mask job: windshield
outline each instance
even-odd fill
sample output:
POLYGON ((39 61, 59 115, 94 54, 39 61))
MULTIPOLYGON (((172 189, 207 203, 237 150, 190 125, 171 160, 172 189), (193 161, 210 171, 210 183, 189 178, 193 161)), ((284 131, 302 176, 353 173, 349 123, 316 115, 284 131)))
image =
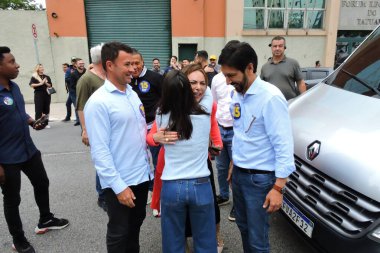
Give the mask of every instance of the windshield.
POLYGON ((359 47, 339 68, 327 79, 326 83, 348 91, 353 92, 367 96, 375 97, 379 93, 380 89, 380 25, 359 47))

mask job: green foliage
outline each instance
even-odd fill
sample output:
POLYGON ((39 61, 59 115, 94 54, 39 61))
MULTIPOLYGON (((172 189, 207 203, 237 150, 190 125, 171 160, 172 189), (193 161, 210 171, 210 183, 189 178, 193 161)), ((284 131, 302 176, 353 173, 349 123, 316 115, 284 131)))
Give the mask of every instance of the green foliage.
POLYGON ((7 10, 21 10, 19 9, 26 10, 40 10, 41 8, 41 6, 37 4, 36 4, 34 0, 0 0, 0 9, 7 10))

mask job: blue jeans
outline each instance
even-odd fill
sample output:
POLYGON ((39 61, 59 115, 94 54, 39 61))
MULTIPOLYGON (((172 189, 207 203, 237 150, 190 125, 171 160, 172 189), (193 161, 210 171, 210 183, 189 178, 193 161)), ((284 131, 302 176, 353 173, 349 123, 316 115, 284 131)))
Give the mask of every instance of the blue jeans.
POLYGON ((187 213, 189 214, 194 244, 194 253, 217 253, 217 248, 216 231, 214 202, 212 190, 209 177, 204 178, 181 180, 163 180, 161 196, 161 215, 162 245, 163 253, 172 253, 185 252, 185 226, 187 213))
POLYGON ((269 215, 263 207, 266 196, 273 186, 276 179, 274 173, 268 174, 249 174, 241 171, 234 165, 232 180, 232 186, 234 203, 236 219, 236 223, 241 233, 244 253, 269 253, 269 215))
POLYGON ((225 130, 224 128, 220 127, 219 127, 223 143, 223 148, 220 154, 220 155, 215 157, 216 163, 217 172, 220 195, 220 196, 225 199, 229 199, 229 185, 227 181, 229 165, 231 160, 232 160, 232 140, 234 133, 233 129, 229 130, 225 130))
POLYGON ((80 119, 79 121, 79 117, 76 109, 76 91, 72 90, 69 90, 69 95, 71 100, 73 104, 75 109, 76 121, 77 122, 79 123, 80 119))

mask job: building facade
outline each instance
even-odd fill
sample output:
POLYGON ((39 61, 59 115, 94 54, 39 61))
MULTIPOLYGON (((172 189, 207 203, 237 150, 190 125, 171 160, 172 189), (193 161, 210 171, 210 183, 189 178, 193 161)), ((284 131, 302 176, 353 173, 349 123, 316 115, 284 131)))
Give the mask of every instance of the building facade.
MULTIPOLYGON (((258 72, 271 55, 271 49, 267 46, 275 35, 285 36, 287 43, 286 54, 290 57, 297 59, 302 67, 313 66, 318 59, 322 66, 333 67, 337 58, 348 55, 380 22, 380 1, 367 0, 357 1, 311 0, 143 0, 139 1, 117 0, 46 0, 46 12, 34 12, 25 15, 19 12, 2 11, 8 15, 0 15, 0 21, 4 18, 8 28, 0 30, 1 37, 17 51, 27 51, 27 65, 22 65, 21 76, 25 83, 40 53, 41 62, 47 64, 47 74, 51 76, 58 90, 52 101, 63 102, 66 98, 63 73, 61 69, 62 63, 68 62, 72 56, 83 58, 87 64, 90 63, 89 48, 97 44, 114 40, 121 41, 139 49, 143 55, 146 65, 151 68, 152 58, 159 57, 163 69, 167 66, 171 55, 177 55, 179 60, 186 59, 193 60, 196 50, 207 50, 210 55, 219 55, 221 50, 229 40, 236 39, 250 43, 257 52, 259 61, 258 72), (27 16, 38 16, 39 36, 37 40, 33 40, 30 30, 34 21, 27 16), (26 39, 15 40, 13 35, 26 39), (22 47, 20 43, 27 43, 27 47, 22 47), (29 71, 24 72, 23 66, 29 71)), ((27 86, 22 88, 28 103, 33 101, 32 92, 27 86)))

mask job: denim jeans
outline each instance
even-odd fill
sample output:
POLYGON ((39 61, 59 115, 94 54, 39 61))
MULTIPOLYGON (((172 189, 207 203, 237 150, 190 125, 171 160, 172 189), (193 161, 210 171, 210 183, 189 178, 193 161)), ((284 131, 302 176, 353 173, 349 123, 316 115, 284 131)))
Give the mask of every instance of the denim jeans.
POLYGON ((163 180, 161 196, 161 218, 162 240, 162 247, 163 253, 172 253, 185 252, 185 225, 187 212, 189 214, 194 244, 194 253, 217 253, 217 247, 215 217, 214 201, 209 177, 203 177, 205 178, 176 180, 163 180))
POLYGON ((80 122, 77 110, 76 109, 76 91, 72 90, 70 90, 69 93, 70 98, 73 104, 75 109, 76 121, 77 122, 79 123, 80 122))
POLYGON ((266 196, 273 186, 276 179, 274 173, 268 174, 249 174, 241 171, 234 165, 232 180, 232 186, 234 203, 236 218, 236 223, 241 233, 243 245, 244 253, 269 253, 269 215, 263 206, 266 196))
POLYGON ((225 130, 224 128, 220 127, 219 127, 223 143, 223 148, 220 155, 215 157, 219 187, 220 195, 222 198, 227 199, 229 198, 229 185, 227 181, 229 165, 231 160, 232 160, 232 141, 234 133, 233 129, 229 130, 225 130))

